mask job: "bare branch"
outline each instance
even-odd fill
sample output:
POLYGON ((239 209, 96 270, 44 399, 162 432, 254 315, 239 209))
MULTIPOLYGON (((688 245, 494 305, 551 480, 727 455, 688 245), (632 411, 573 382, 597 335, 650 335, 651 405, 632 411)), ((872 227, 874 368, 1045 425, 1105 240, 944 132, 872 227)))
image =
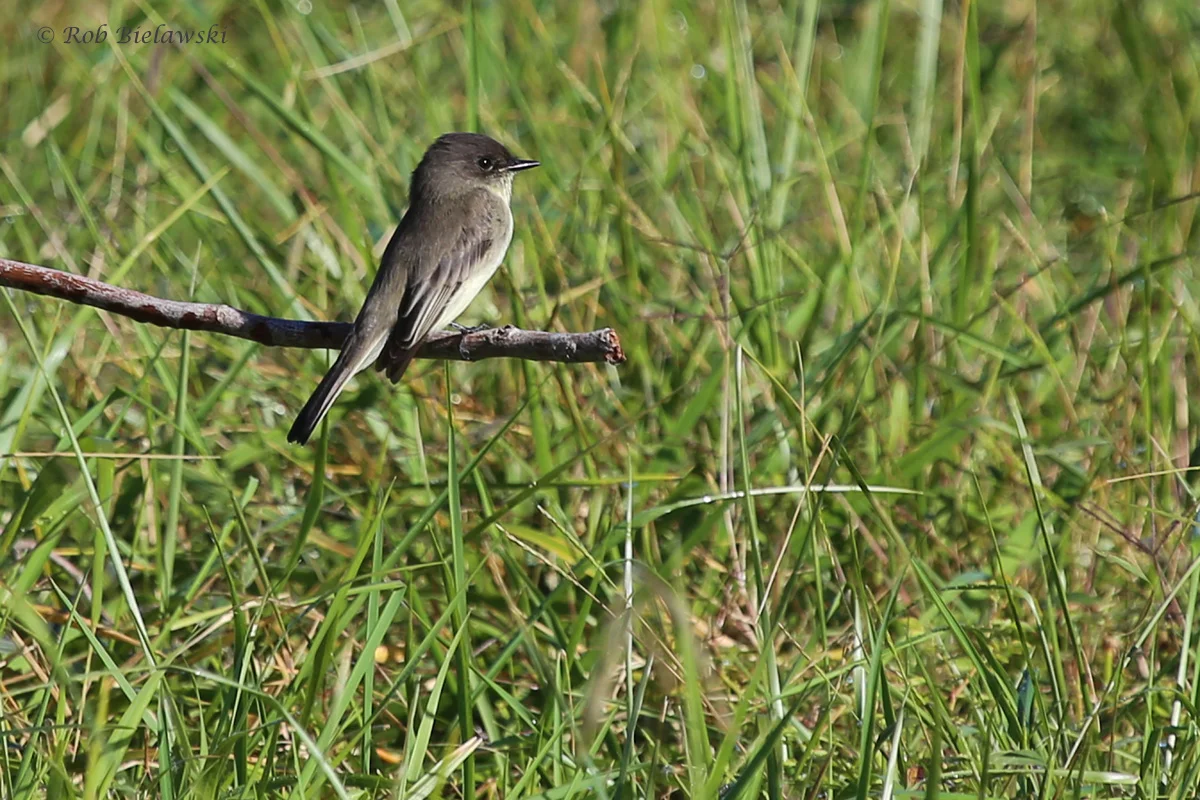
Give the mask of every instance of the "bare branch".
MULTIPOLYGON (((103 309, 141 322, 167 328, 213 332, 253 341, 269 346, 320 349, 339 349, 352 327, 350 323, 289 320, 258 315, 225 305, 176 301, 156 297, 67 272, 0 258, 0 286, 31 292, 103 309)), ((419 359, 478 360, 499 357, 571 363, 623 363, 625 359, 617 333, 609 328, 583 333, 559 333, 523 330, 508 326, 466 333, 444 331, 430 335, 419 349, 419 359)))

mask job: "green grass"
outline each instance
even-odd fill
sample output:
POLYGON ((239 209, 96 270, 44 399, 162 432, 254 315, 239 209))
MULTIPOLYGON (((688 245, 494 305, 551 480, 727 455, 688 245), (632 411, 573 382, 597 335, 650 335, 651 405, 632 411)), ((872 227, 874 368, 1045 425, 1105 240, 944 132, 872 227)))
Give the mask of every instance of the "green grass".
POLYGON ((463 320, 558 330, 617 329, 629 359, 624 366, 419 362, 399 388, 366 374, 342 398, 310 448, 288 446, 285 430, 329 363, 328 355, 153 328, 76 305, 3 290, 0 339, 0 797, 985 798, 1193 798, 1200 791, 1198 498, 1191 455, 1200 436, 1200 288, 1195 265, 1200 103, 1200 14, 1191 1, 893 2, 417 3, 114 4, 104 44, 63 43, 65 26, 96 27, 100 4, 19 5, 4 33, 0 80, 0 254, 156 293, 293 317, 350 319, 360 305, 420 154, 439 132, 474 127, 543 162, 515 187, 516 235, 503 269, 463 320), (115 44, 117 27, 224 29, 226 42, 200 45, 115 44))

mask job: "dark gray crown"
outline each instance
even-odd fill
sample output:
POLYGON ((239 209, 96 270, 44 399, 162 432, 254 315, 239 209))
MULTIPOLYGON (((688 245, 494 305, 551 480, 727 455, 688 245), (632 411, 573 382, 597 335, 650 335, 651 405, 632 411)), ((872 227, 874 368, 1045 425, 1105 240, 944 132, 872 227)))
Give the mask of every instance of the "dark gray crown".
POLYGON ((513 172, 538 166, 538 162, 515 157, 504 145, 486 135, 466 132, 455 132, 442 135, 428 148, 414 174, 412 190, 414 194, 426 193, 443 194, 471 184, 478 185, 479 181, 510 180, 513 172))

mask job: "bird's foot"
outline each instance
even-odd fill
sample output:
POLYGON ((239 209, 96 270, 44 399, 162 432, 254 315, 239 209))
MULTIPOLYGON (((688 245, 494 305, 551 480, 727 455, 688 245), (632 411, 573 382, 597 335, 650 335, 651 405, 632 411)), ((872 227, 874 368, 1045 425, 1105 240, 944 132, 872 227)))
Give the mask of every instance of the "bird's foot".
POLYGON ((458 347, 459 353, 462 360, 467 361, 471 360, 470 355, 465 346, 467 335, 489 329, 491 326, 485 323, 480 324, 473 326, 464 326, 451 321, 450 326, 460 333, 460 339, 458 347))
POLYGON ((448 324, 458 332, 464 335, 478 332, 489 329, 493 327, 486 323, 482 323, 474 326, 464 326, 455 322, 452 322, 448 324))

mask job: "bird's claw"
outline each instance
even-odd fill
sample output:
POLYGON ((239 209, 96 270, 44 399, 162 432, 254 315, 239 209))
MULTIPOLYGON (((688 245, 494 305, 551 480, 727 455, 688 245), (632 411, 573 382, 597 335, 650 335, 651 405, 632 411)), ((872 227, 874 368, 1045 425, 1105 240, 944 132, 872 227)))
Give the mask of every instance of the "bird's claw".
POLYGON ((460 357, 463 361, 471 361, 469 352, 466 348, 466 337, 470 334, 489 329, 491 326, 485 323, 473 326, 464 326, 457 323, 451 322, 450 326, 460 333, 460 339, 458 349, 460 357))
POLYGON ((449 325, 458 332, 464 335, 478 332, 489 329, 492 327, 486 323, 482 323, 474 326, 464 326, 454 322, 449 323, 449 325))
POLYGON ((466 337, 470 334, 489 329, 491 326, 485 323, 480 324, 473 326, 465 326, 451 321, 450 326, 460 334, 460 339, 458 347, 460 358, 464 361, 471 361, 469 352, 466 347, 466 337))

